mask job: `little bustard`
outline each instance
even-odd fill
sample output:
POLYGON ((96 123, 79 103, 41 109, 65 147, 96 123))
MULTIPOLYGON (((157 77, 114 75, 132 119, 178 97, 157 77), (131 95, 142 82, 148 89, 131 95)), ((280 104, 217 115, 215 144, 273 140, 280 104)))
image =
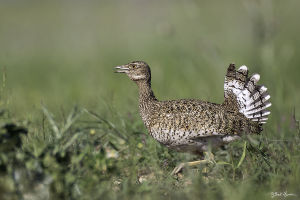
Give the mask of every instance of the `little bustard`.
MULTIPOLYGON (((183 152, 189 152, 197 154, 201 154, 208 150, 208 146, 217 147, 223 145, 240 138, 241 134, 259 134, 262 130, 262 125, 268 120, 267 116, 271 113, 265 109, 271 106, 270 97, 265 86, 256 85, 260 78, 257 73, 248 78, 248 68, 243 65, 237 71, 234 64, 230 64, 225 77, 224 90, 225 101, 221 104, 212 103, 199 100, 189 99, 162 101, 157 100, 151 88, 151 72, 148 64, 142 61, 134 61, 127 64, 115 67, 118 73, 126 73, 128 77, 136 83, 139 89, 139 109, 141 117, 150 135, 160 143, 172 149, 183 152)), ((183 166, 199 164, 204 161, 196 161, 183 164, 174 169, 173 173, 177 173, 183 166)))

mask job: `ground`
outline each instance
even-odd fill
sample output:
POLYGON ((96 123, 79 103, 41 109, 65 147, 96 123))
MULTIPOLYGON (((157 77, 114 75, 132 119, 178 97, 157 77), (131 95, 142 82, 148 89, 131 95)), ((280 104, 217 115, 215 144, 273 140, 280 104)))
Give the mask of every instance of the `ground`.
POLYGON ((4 1, 0 3, 0 69, 1 73, 0 102, 1 115, 0 148, 0 199, 190 199, 277 199, 299 199, 300 171, 299 125, 300 111, 300 86, 299 75, 300 53, 298 0, 281 2, 267 1, 220 1, 150 2, 133 0, 128 3, 117 2, 88 2, 48 1, 40 2, 4 1), (160 100, 187 98, 196 98, 217 103, 223 102, 223 83, 228 64, 234 62, 237 66, 246 64, 251 73, 259 73, 261 77, 260 83, 268 87, 272 102, 271 115, 261 134, 244 138, 214 152, 214 162, 185 170, 177 176, 169 175, 179 162, 195 160, 196 156, 169 150, 152 139, 148 134, 138 114, 138 93, 136 85, 126 77, 114 74, 113 67, 134 60, 145 60, 152 69, 153 91, 160 100))

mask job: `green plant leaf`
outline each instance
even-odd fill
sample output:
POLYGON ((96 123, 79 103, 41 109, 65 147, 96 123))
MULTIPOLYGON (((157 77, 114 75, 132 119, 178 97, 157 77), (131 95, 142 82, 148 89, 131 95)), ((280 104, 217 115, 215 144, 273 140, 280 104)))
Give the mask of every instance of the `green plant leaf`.
POLYGON ((246 154, 246 150, 247 142, 245 141, 244 143, 243 152, 239 162, 236 168, 239 168, 242 163, 244 159, 246 154))

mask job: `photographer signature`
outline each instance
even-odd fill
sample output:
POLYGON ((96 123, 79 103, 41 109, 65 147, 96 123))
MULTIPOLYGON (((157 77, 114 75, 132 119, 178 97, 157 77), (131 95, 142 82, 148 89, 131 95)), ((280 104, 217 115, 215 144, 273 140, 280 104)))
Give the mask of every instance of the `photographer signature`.
POLYGON ((292 196, 296 196, 296 194, 289 193, 286 191, 284 192, 271 192, 271 198, 280 197, 286 198, 287 197, 292 196))

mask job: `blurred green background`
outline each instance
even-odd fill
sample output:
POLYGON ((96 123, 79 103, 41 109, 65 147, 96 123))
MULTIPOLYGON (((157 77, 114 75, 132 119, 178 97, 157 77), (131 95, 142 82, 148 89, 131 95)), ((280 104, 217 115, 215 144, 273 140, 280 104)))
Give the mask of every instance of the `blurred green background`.
POLYGON ((300 87, 300 51, 299 0, 229 0, 225 1, 193 0, 172 0, 152 1, 140 0, 84 1, 76 0, 44 1, 0 0, 0 191, 0 199, 156 199, 200 199, 270 199, 273 192, 285 192, 294 194, 299 199, 300 170, 299 165, 299 149, 300 87), (174 177, 169 174, 178 163, 195 159, 192 155, 171 151, 159 144, 149 136, 138 114, 138 93, 136 85, 124 75, 114 73, 114 67, 135 60, 144 60, 150 65, 152 72, 152 86, 157 98, 161 100, 187 98, 196 98, 222 104, 224 75, 229 64, 247 65, 251 73, 258 73, 262 76, 259 83, 266 86, 271 94, 272 112, 263 132, 252 139, 231 143, 224 152, 221 148, 216 153, 216 163, 186 171, 180 176, 174 177))
POLYGON ((0 6, 0 67, 7 72, 5 93, 11 112, 26 118, 32 116, 44 104, 52 109, 69 108, 76 104, 92 109, 100 110, 106 104, 114 105, 121 112, 138 111, 136 86, 124 76, 113 73, 113 66, 127 63, 133 60, 145 60, 152 69, 153 90, 159 99, 198 98, 219 103, 223 102, 223 84, 226 68, 232 61, 238 65, 246 64, 250 69, 250 73, 261 73, 260 83, 266 85, 271 93, 273 105, 272 110, 278 114, 284 110, 292 110, 294 106, 298 115, 299 111, 300 83, 299 79, 300 69, 299 64, 300 42, 299 38, 300 30, 299 22, 300 14, 298 10, 300 4, 299 0, 277 1, 270 0, 216 1, 145 1, 136 0, 126 1, 32 1, 2 0, 0 6))

